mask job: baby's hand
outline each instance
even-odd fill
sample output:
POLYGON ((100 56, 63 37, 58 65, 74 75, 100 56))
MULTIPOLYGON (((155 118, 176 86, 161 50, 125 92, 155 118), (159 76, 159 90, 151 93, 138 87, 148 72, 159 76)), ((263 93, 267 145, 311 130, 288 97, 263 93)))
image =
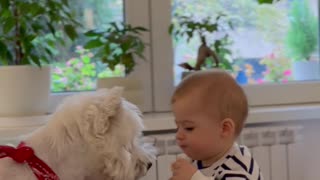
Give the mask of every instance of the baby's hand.
POLYGON ((172 174, 173 174, 170 180, 190 180, 193 175, 197 170, 193 165, 186 160, 181 158, 178 158, 171 166, 172 174))

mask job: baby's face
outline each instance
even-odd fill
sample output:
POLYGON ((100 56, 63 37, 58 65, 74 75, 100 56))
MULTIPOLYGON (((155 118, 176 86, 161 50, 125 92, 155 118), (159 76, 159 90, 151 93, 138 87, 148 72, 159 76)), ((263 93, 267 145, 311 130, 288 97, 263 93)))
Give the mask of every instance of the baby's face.
POLYGON ((191 96, 177 100, 173 105, 173 112, 175 117, 175 121, 177 126, 177 131, 176 136, 177 142, 181 149, 191 158, 195 160, 208 160, 213 158, 220 154, 224 146, 221 134, 222 130, 220 123, 220 121, 210 116, 204 112, 200 102, 199 102, 191 96))

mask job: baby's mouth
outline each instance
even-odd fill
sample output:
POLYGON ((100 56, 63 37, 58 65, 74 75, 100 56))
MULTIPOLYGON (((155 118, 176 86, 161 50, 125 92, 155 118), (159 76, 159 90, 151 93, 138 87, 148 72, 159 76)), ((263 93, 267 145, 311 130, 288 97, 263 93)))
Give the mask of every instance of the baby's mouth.
POLYGON ((180 145, 180 148, 183 149, 187 148, 187 145, 180 145))

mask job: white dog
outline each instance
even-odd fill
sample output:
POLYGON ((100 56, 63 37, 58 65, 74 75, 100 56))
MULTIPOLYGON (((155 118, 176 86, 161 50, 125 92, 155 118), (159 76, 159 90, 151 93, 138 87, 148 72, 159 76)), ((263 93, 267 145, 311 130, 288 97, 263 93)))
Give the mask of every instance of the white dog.
MULTIPOLYGON (((93 93, 84 93, 67 98, 58 108, 46 125, 33 133, 24 141, 26 145, 32 147, 36 156, 46 163, 55 173, 62 180, 134 180, 138 179, 145 174, 150 163, 154 158, 155 151, 152 146, 142 142, 142 134, 143 126, 140 112, 135 106, 121 98, 122 88, 113 88, 109 90, 104 89, 93 93)), ((0 180, 36 180, 37 178, 33 172, 27 164, 19 164, 10 157, 0 158, 0 180)))

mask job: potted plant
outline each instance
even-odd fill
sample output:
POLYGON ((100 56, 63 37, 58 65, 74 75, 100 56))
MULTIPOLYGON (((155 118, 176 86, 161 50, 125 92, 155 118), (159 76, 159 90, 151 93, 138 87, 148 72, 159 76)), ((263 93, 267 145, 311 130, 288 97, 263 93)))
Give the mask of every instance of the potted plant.
POLYGON ((86 49, 94 51, 94 56, 98 61, 103 63, 107 67, 112 70, 114 70, 117 68, 123 68, 123 77, 99 77, 97 81, 97 88, 106 88, 114 86, 122 86, 125 88, 124 95, 128 100, 140 106, 143 104, 142 99, 143 88, 141 83, 136 79, 127 76, 134 70, 136 63, 137 58, 146 59, 143 55, 145 49, 146 43, 144 43, 141 36, 143 32, 147 31, 147 29, 143 27, 139 26, 134 26, 124 23, 110 22, 105 30, 94 29, 87 32, 84 34, 91 39, 84 45, 85 50, 86 49))
POLYGON ((173 36, 175 39, 182 38, 187 38, 187 43, 195 36, 199 37, 201 44, 198 49, 196 61, 194 66, 187 62, 178 65, 185 69, 188 71, 183 73, 183 77, 187 74, 193 71, 197 71, 206 68, 220 68, 232 70, 231 59, 232 51, 230 50, 230 46, 232 42, 228 33, 228 30, 232 30, 233 28, 232 22, 225 14, 219 13, 213 21, 212 21, 211 17, 207 17, 200 20, 194 20, 194 15, 188 16, 176 16, 177 21, 172 23, 169 28, 169 34, 173 36), (216 37, 210 38, 208 37, 216 34, 216 37), (208 44, 208 39, 211 41, 208 44))
POLYGON ((309 4, 307 0, 294 0, 291 5, 289 15, 289 19, 290 25, 286 36, 285 43, 285 48, 287 56, 293 61, 292 66, 293 76, 295 80, 308 80, 317 79, 319 76, 319 62, 318 58, 314 58, 313 54, 315 54, 318 47, 318 23, 317 18, 312 12, 310 8, 309 4))
POLYGON ((54 50, 60 45, 64 46, 65 40, 64 35, 67 35, 72 41, 77 37, 76 28, 80 25, 73 16, 67 0, 45 0, 47 1, 31 0, 26 1, 18 0, 4 0, 0 2, 0 83, 2 88, 0 88, 0 102, 11 102, 9 103, 0 103, 0 116, 21 116, 41 114, 47 113, 48 102, 50 90, 50 68, 46 66, 52 62, 55 58, 54 50))

